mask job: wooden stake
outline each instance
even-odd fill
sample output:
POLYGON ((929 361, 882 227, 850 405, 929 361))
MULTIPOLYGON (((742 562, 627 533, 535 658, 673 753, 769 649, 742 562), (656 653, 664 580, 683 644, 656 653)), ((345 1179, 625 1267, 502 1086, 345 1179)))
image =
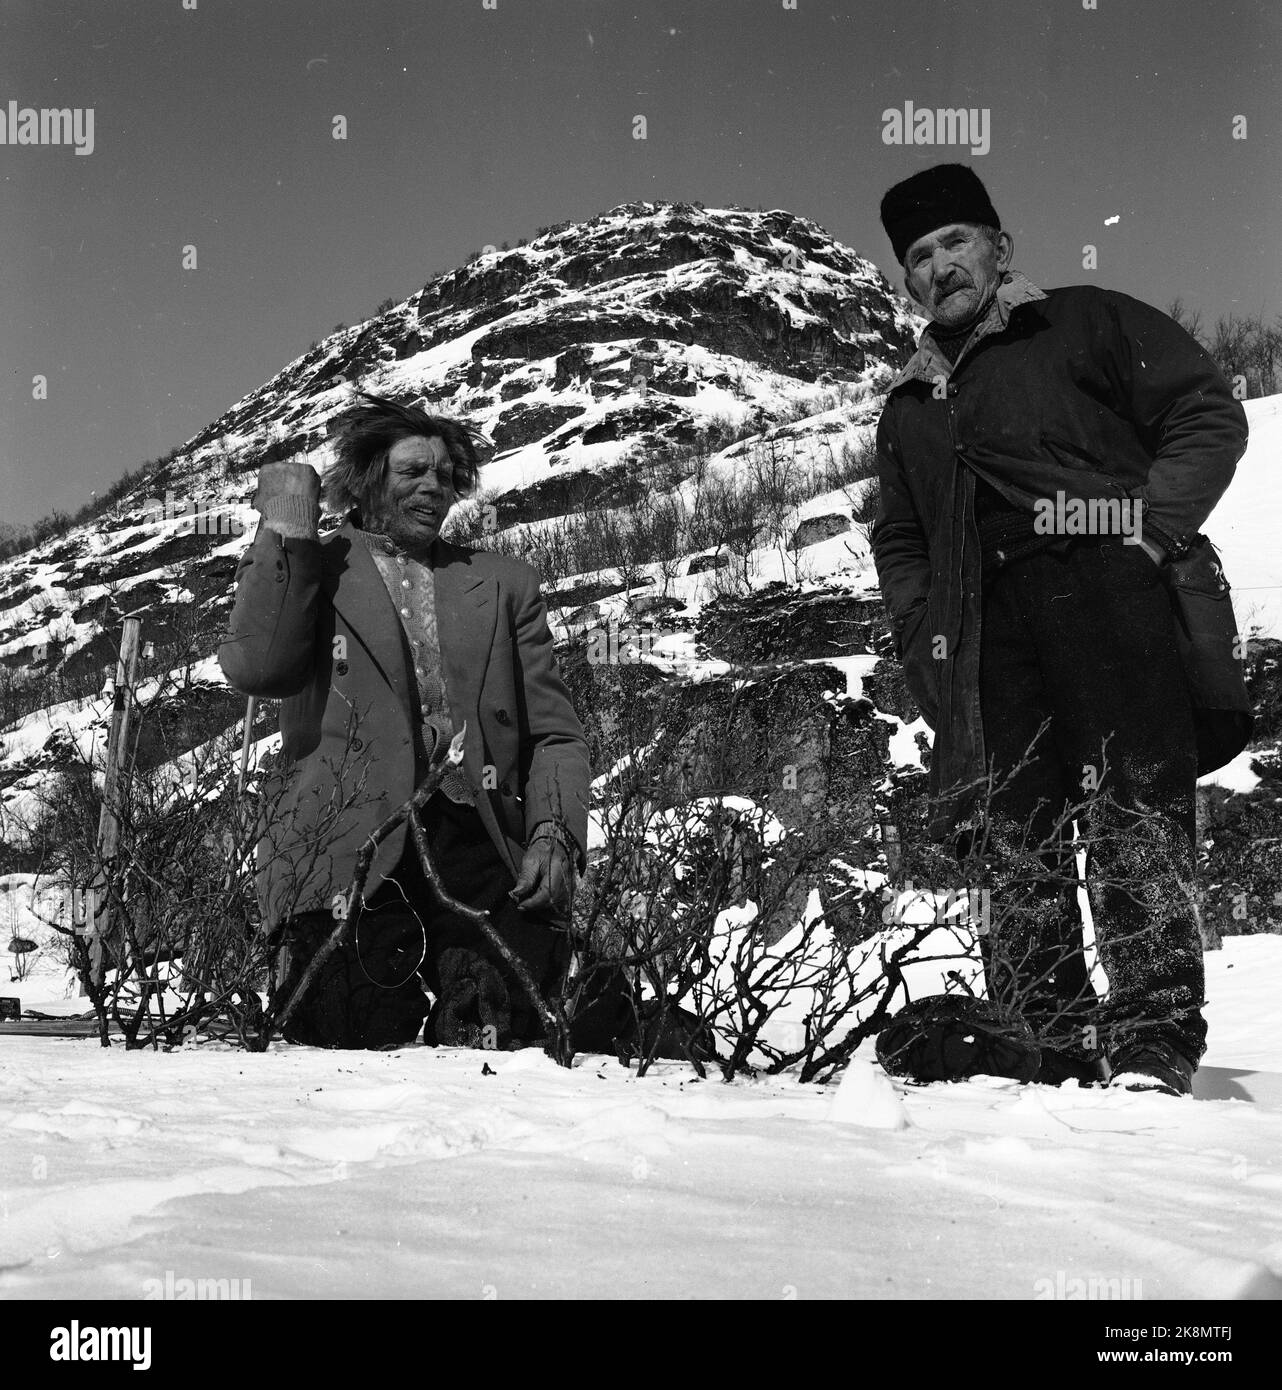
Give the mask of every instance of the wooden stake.
POLYGON ((243 793, 256 710, 257 699, 256 695, 249 695, 247 699, 242 745, 237 780, 237 798, 238 802, 243 793))
MULTIPOLYGON (((140 643, 141 621, 135 617, 123 621, 120 652, 116 670, 111 721, 106 757, 103 798, 97 840, 99 866, 87 905, 93 919, 88 942, 94 983, 101 984, 105 970, 105 942, 110 932, 111 904, 108 881, 118 844, 120 771, 125 758, 130 715, 132 708, 140 643)), ((82 984, 82 995, 88 991, 82 984)))

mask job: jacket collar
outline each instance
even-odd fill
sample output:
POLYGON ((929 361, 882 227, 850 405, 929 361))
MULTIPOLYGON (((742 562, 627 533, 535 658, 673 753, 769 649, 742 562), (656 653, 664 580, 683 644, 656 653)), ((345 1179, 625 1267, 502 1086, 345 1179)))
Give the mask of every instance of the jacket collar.
MULTIPOLYGON (((475 564, 475 553, 438 538, 432 548, 431 566, 433 573, 439 645, 456 728, 466 719, 475 728, 477 703, 498 619, 497 581, 475 564)), ((321 549, 326 560, 322 584, 333 605, 368 651, 392 689, 410 709, 411 703, 399 615, 364 537, 373 533, 362 533, 349 516, 321 549)))
MULTIPOLYGON (((985 337, 1004 331, 1014 309, 1023 304, 1046 299, 1046 294, 1020 272, 1007 272, 998 288, 987 313, 967 341, 957 359, 958 364, 985 337)), ((950 364, 939 348, 932 332, 933 325, 927 325, 919 339, 917 350, 887 389, 892 391, 914 379, 932 383, 937 376, 950 377, 957 363, 950 364)))

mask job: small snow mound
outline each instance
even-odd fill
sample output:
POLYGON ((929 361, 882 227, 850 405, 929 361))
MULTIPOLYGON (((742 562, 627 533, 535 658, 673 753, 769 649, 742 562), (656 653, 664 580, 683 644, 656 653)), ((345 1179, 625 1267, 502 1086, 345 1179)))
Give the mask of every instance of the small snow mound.
POLYGON ((546 1073, 554 1076, 558 1070, 557 1064, 540 1047, 525 1047, 508 1054, 501 1054, 497 1056, 487 1056, 486 1060, 498 1074, 503 1075, 527 1072, 546 1073))
POLYGON ((899 1130, 909 1127, 909 1120, 903 1102, 888 1077, 878 1068, 859 1057, 850 1062, 830 1103, 827 1117, 830 1122, 856 1125, 868 1128, 899 1130))
POLYGON ((1282 1279, 1271 1269, 1257 1260, 1241 1259, 1190 1251, 1185 1259, 1173 1261, 1172 1271, 1184 1280, 1198 1298, 1216 1298, 1240 1301, 1277 1301, 1282 1298, 1282 1279))

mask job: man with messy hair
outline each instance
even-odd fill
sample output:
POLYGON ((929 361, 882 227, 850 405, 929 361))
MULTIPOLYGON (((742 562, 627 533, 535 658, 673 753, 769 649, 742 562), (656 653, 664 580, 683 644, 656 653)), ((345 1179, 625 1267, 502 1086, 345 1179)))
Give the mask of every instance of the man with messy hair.
MULTIPOLYGON (((281 792, 258 844, 258 889, 265 922, 285 933, 277 991, 290 991, 333 924, 335 898, 349 889, 357 853, 373 829, 413 794, 437 745, 465 729, 464 756, 428 803, 424 821, 445 886, 457 900, 491 912, 496 929, 546 993, 568 961, 568 919, 576 871, 584 867, 590 775, 587 742, 554 659, 545 606, 534 571, 520 560, 450 544, 439 533, 452 504, 475 488, 479 463, 472 433, 458 422, 363 392, 363 400, 340 417, 325 481, 326 503, 345 520, 323 540, 318 535, 321 483, 310 464, 291 462, 263 465, 254 504, 263 521, 240 563, 230 624, 218 657, 229 682, 243 693, 281 699, 281 792)), ((542 1038, 542 1021, 510 970, 474 925, 440 907, 424 877, 404 822, 377 847, 354 932, 323 968, 285 1031, 288 1040, 330 1047, 373 1048, 412 1042, 426 1025, 426 1042, 503 1048, 542 1038)))

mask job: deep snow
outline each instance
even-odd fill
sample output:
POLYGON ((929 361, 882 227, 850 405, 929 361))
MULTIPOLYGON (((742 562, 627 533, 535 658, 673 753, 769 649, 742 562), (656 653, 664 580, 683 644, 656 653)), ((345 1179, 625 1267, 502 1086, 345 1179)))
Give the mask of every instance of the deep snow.
POLYGON ((222 1287, 257 1298, 562 1296, 1032 1298, 1080 1279, 1136 1299, 1282 1296, 1282 1050, 1276 1001, 1282 988, 1282 938, 1232 938, 1208 958, 1211 1047, 1197 1081, 1202 1101, 1031 1086, 995 1079, 914 1089, 888 1080, 859 1058, 842 1086, 802 1086, 791 1079, 698 1083, 685 1065, 667 1064, 641 1081, 614 1061, 583 1057, 566 1073, 533 1049, 508 1055, 415 1047, 392 1053, 331 1053, 279 1046, 260 1056, 206 1048, 159 1054, 103 1050, 90 1041, 0 1037, 0 1298, 141 1298, 184 1280, 240 1280, 222 1287))

